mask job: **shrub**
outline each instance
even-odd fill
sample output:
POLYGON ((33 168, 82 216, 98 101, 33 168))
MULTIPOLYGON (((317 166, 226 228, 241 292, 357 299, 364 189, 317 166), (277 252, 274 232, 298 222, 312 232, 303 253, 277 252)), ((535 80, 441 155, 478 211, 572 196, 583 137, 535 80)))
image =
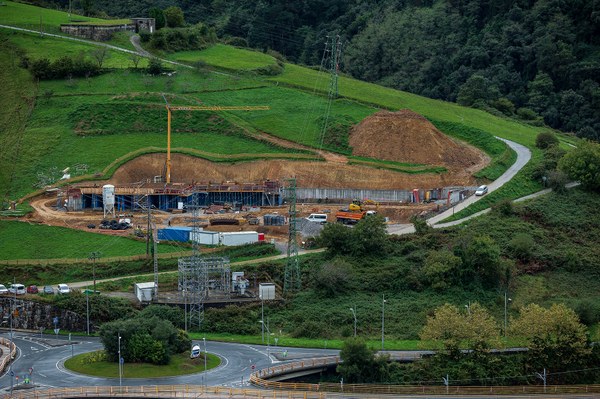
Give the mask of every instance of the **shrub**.
POLYGON ((513 215, 514 211, 514 206, 511 200, 509 199, 504 199, 492 205, 492 211, 500 215, 505 216, 509 216, 513 215))
POLYGON ((528 234, 524 233, 518 233, 510 240, 509 245, 510 251, 513 256, 518 259, 525 262, 530 260, 532 253, 534 245, 534 241, 532 237, 528 234))
POLYGON ((237 37, 233 36, 235 37, 230 37, 225 40, 225 44, 238 47, 248 47, 248 43, 246 39, 241 37, 237 37))
POLYGON ((536 138, 536 147, 540 148, 541 149, 546 149, 550 147, 558 145, 559 142, 557 137, 551 132, 546 131, 538 134, 536 138))
POLYGON ((324 263, 314 270, 313 279, 313 284, 315 291, 326 297, 334 297, 346 291, 351 280, 352 280, 351 267, 349 264, 342 260, 337 259, 331 262, 324 263))
POLYGON ((565 193, 567 188, 565 186, 568 182, 568 178, 564 172, 556 170, 548 172, 547 182, 548 186, 554 191, 560 194, 565 193))
POLYGON ((157 58, 151 58, 148 63, 147 72, 152 75, 158 75, 162 73, 163 71, 163 65, 161 60, 157 58))

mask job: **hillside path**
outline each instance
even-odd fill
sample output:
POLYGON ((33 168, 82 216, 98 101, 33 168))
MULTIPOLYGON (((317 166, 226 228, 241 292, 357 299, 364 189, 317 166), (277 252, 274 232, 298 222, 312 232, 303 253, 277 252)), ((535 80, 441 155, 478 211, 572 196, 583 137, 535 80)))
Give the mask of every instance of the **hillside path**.
MULTIPOLYGON (((490 193, 498 189, 509 181, 528 163, 531 158, 531 152, 527 147, 509 140, 495 137, 504 142, 514 150, 517 155, 517 159, 513 165, 503 174, 493 182, 488 185, 488 189, 490 193)), ((427 220, 427 223, 435 228, 442 228, 460 224, 472 218, 483 214, 489 212, 489 208, 459 220, 441 224, 438 223, 481 199, 481 197, 473 195, 449 209, 427 220)), ((388 233, 400 235, 414 233, 415 231, 413 224, 399 224, 388 226, 388 233)))
MULTIPOLYGON (((108 48, 112 50, 124 52, 130 54, 137 54, 143 57, 154 57, 154 56, 146 51, 140 46, 141 51, 139 51, 137 46, 133 45, 136 47, 136 51, 131 50, 105 43, 98 42, 75 37, 67 36, 56 34, 41 32, 35 30, 0 24, 0 28, 8 29, 45 36, 74 41, 96 46, 108 48)), ((159 59, 162 62, 187 68, 192 69, 194 68, 192 66, 162 58, 155 57, 159 59)))
POLYGON ((140 36, 137 34, 135 34, 130 37, 130 41, 132 45, 136 48, 137 52, 142 56, 147 57, 152 57, 152 54, 151 54, 142 47, 140 41, 140 36))

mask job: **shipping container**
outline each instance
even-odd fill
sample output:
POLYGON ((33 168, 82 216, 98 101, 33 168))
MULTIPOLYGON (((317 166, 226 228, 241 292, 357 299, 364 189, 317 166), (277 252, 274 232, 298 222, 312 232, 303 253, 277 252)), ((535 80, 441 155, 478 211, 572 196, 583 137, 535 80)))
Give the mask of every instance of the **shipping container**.
POLYGON ((258 242, 258 233, 254 231, 243 231, 241 232, 227 232, 221 233, 220 242, 222 245, 229 246, 233 246, 254 243, 258 242))
POLYGON ((190 232, 190 240, 198 243, 204 245, 219 245, 220 241, 219 232, 205 231, 200 231, 196 232, 190 232))
POLYGON ((173 241, 184 242, 190 241, 190 234, 192 230, 192 227, 182 226, 173 226, 166 228, 158 229, 158 239, 161 240, 173 241))

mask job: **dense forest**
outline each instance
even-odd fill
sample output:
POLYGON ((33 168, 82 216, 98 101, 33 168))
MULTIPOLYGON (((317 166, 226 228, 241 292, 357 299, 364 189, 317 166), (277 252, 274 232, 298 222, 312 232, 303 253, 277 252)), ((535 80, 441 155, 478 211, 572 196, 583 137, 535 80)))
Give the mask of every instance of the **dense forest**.
MULTIPOLYGON (((600 140, 600 2, 588 0, 316 0, 281 1, 269 0, 250 1, 204 0, 125 0, 117 2, 106 0, 82 0, 76 3, 88 13, 121 17, 156 15, 156 10, 177 6, 182 9, 188 24, 202 23, 213 28, 220 38, 237 37, 253 48, 277 50, 291 61, 308 65, 320 65, 327 40, 339 35, 344 44, 341 71, 357 78, 430 97, 451 101, 523 119, 535 124, 543 124, 595 140, 600 140)), ((52 4, 65 7, 68 0, 59 0, 52 4)))

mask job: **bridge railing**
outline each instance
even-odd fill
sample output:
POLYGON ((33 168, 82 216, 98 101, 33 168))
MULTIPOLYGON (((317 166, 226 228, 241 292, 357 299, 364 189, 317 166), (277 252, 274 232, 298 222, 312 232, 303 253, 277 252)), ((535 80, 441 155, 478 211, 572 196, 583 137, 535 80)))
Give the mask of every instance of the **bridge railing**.
POLYGON ((287 391, 293 390, 311 392, 347 393, 384 395, 390 394, 413 395, 417 394, 428 395, 506 395, 581 394, 595 394, 600 393, 600 385, 551 385, 545 387, 542 385, 506 386, 457 386, 431 385, 388 385, 366 384, 321 383, 317 384, 291 382, 273 381, 269 379, 279 376, 305 370, 336 365, 342 360, 337 356, 327 357, 303 360, 279 365, 259 370, 251 375, 250 382, 255 385, 267 389, 287 391))
POLYGON ((257 389, 245 389, 216 386, 186 385, 158 385, 154 386, 125 386, 121 387, 115 386, 79 387, 63 388, 40 389, 20 390, 13 390, 12 394, 7 394, 0 397, 4 399, 44 399, 102 397, 133 397, 156 398, 183 398, 209 396, 231 398, 284 399, 326 399, 326 393, 295 391, 280 391, 276 392, 257 389))

